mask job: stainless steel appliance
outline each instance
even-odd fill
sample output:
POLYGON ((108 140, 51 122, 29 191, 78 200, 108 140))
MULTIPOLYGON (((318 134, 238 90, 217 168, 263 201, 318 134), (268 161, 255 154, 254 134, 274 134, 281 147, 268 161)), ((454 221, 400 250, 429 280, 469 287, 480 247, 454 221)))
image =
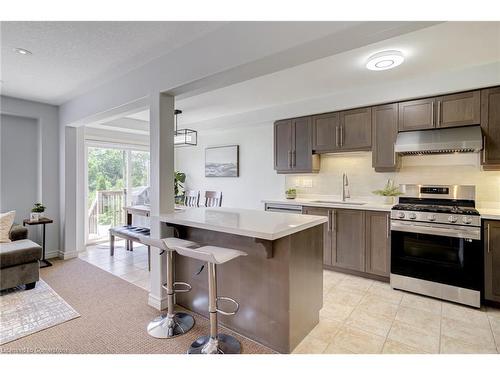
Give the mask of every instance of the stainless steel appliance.
POLYGON ((266 203, 265 205, 265 209, 266 211, 275 212, 292 213, 296 213, 301 214, 303 210, 302 206, 300 205, 278 204, 280 203, 266 203))
POLYGON ((391 209, 391 270, 390 281, 393 288, 409 291, 476 307, 480 307, 482 283, 483 261, 481 242, 481 219, 479 213, 475 208, 475 187, 456 185, 400 185, 404 195, 399 198, 399 203, 391 209))

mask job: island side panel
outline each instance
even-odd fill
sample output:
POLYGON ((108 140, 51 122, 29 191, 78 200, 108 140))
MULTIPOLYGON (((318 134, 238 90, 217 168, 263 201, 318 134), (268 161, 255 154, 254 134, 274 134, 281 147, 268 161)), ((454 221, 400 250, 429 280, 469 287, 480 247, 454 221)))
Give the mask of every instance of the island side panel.
POLYGON ((292 351, 319 322, 319 312, 323 305, 323 235, 324 225, 319 225, 294 234, 290 236, 291 249, 290 252, 289 272, 290 278, 290 351, 292 351))
MULTIPOLYGON (((235 316, 224 316, 220 314, 219 322, 225 326, 241 334, 265 345, 281 353, 287 353, 290 349, 290 285, 289 268, 290 258, 290 235, 275 241, 262 241, 268 245, 274 245, 273 257, 268 258, 263 244, 258 242, 254 238, 195 228, 175 225, 181 238, 191 240, 201 244, 206 244, 237 249, 246 252, 247 256, 238 258, 217 267, 218 295, 234 298, 240 305, 240 309, 235 316)), ((208 313, 208 286, 206 266, 198 276, 196 273, 204 263, 193 259, 175 255, 176 273, 175 280, 189 282, 192 286, 192 290, 188 293, 177 294, 177 303, 186 308, 207 317, 208 313)), ((222 301, 220 308, 225 306, 222 301)))

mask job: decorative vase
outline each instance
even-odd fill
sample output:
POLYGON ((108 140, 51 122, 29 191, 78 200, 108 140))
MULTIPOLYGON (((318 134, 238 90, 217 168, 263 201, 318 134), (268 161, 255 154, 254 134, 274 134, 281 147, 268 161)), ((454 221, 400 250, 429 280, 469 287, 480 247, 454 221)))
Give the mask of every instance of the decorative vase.
POLYGON ((30 215, 30 220, 33 221, 38 221, 40 218, 40 213, 36 212, 31 212, 30 215))
POLYGON ((384 203, 388 205, 394 205, 395 201, 395 197, 393 196, 385 196, 385 200, 384 203))
POLYGON ((286 199, 295 199, 297 195, 296 193, 286 193, 286 199))

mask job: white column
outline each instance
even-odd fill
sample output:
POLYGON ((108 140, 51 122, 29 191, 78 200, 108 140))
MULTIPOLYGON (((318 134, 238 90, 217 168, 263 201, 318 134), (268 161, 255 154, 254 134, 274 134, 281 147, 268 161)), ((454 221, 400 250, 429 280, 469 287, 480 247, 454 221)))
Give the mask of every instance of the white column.
MULTIPOLYGON (((150 96, 150 162, 151 210, 151 235, 155 237, 166 237, 170 235, 166 226, 155 219, 159 214, 174 212, 174 184, 173 180, 174 166, 174 97, 161 93, 155 93, 150 96)), ((151 248, 151 286, 148 304, 160 310, 166 308, 166 293, 162 286, 166 281, 166 257, 159 257, 159 249, 151 248)))
POLYGON ((83 251, 85 247, 85 206, 84 200, 85 195, 84 170, 84 160, 85 156, 84 139, 84 127, 71 127, 67 126, 64 130, 65 153, 64 154, 65 159, 64 164, 65 169, 64 206, 64 211, 65 215, 64 222, 64 246, 63 251, 59 254, 60 258, 66 259, 76 257, 80 251, 83 251))

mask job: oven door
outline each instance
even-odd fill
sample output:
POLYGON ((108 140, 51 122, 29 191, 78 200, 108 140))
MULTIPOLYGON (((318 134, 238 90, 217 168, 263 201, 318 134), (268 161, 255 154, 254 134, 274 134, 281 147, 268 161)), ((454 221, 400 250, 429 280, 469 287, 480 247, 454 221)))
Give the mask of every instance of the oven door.
POLYGON ((481 290, 482 270, 482 257, 480 237, 481 231, 476 227, 451 226, 443 224, 432 224, 391 220, 391 273, 474 290, 481 290))

